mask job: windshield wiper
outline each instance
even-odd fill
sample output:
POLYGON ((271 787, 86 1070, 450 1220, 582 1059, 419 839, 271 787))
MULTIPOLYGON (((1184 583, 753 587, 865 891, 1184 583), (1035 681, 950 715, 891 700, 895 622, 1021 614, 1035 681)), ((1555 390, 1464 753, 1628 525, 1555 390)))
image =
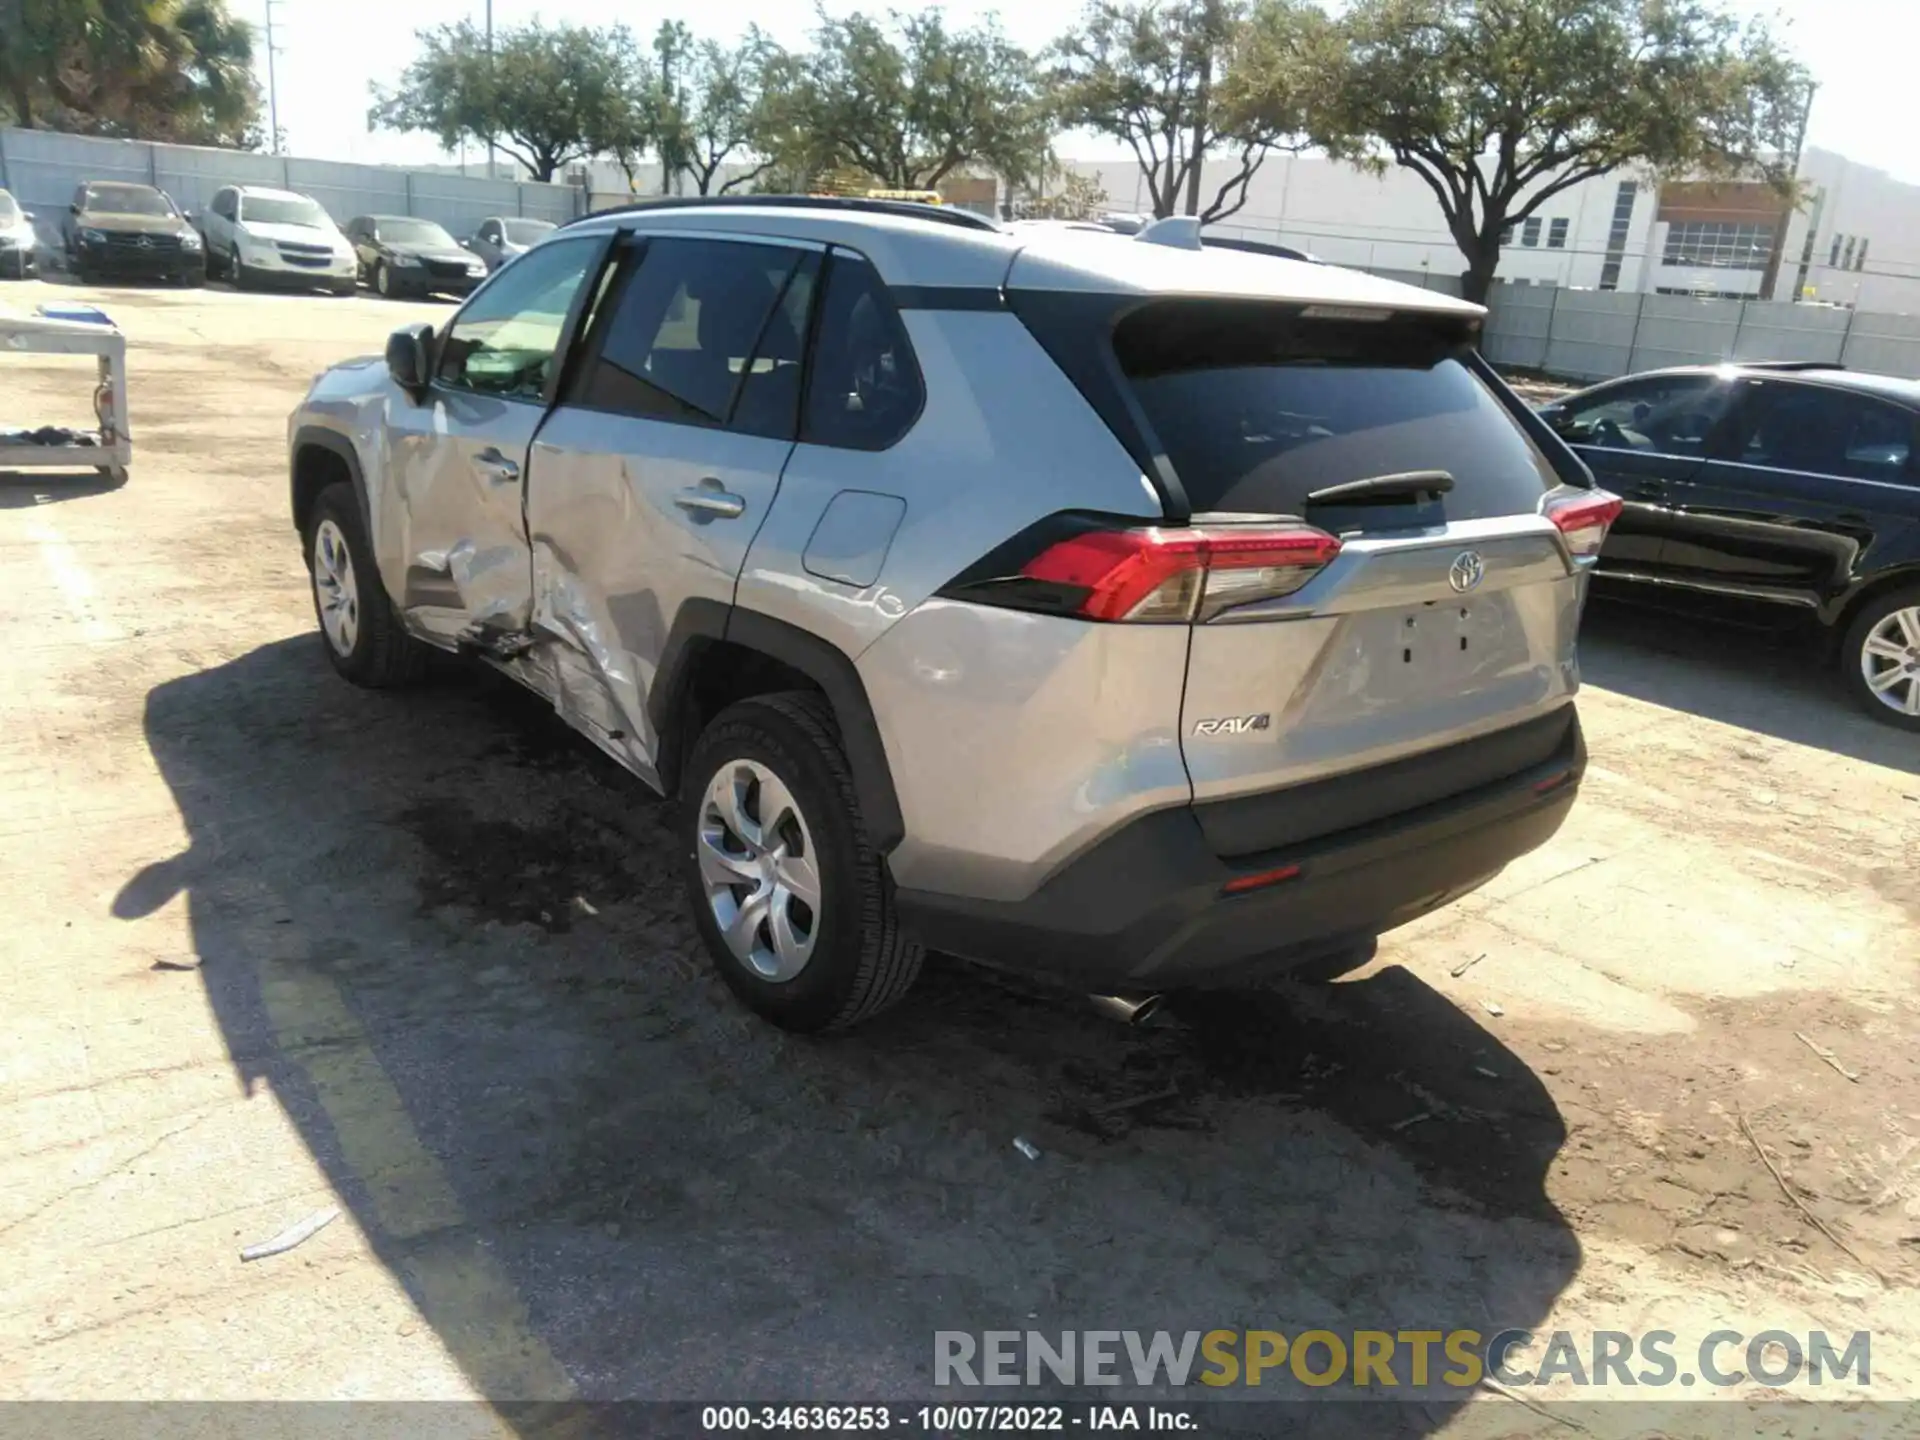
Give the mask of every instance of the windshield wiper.
POLYGON ((1358 479, 1318 489, 1308 493, 1305 499, 1307 505, 1365 504, 1414 501, 1438 497, 1452 491, 1455 483, 1450 472, 1436 469, 1393 473, 1358 479))

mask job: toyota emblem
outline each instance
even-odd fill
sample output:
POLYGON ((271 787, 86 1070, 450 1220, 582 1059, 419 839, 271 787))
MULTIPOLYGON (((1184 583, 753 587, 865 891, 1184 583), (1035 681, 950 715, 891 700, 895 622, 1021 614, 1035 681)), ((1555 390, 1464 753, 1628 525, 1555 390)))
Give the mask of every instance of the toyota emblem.
POLYGON ((1449 584, 1455 592, 1463 594, 1473 590, 1482 582, 1485 572, 1484 561, 1478 553, 1473 551, 1463 551, 1453 560, 1448 573, 1449 584))

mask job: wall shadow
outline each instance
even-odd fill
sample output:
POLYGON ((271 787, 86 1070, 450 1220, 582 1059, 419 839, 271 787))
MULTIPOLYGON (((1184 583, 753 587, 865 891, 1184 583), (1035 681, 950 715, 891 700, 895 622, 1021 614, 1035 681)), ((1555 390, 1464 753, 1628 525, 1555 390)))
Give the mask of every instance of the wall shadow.
MULTIPOLYGON (((1495 1037, 1403 969, 1340 985, 1183 1000, 1166 1024, 1124 1029, 1070 997, 938 960, 905 1006, 868 1030, 829 1042, 793 1040, 741 1013, 707 969, 677 893, 665 807, 504 682, 458 670, 404 696, 358 693, 333 676, 306 636, 158 686, 146 701, 145 734, 185 820, 191 843, 126 880, 113 911, 134 919, 184 893, 206 992, 243 1086, 271 1089, 380 1256, 479 1392, 501 1403, 562 1399, 932 1398, 933 1332, 940 1329, 1497 1328, 1536 1323, 1578 1268, 1579 1248, 1544 1186, 1567 1131, 1545 1087, 1495 1037)), ((1429 1434, 1458 1407, 1457 1392, 1404 1408, 1322 1406, 1315 1433, 1429 1434)))
POLYGON ((1813 627, 1788 624, 1767 630, 1736 624, 1706 608, 1652 608, 1596 590, 1586 610, 1580 637, 1582 676, 1588 683, 1647 702, 1907 773, 1920 773, 1920 746, 1913 735, 1874 721, 1857 708, 1844 689, 1837 668, 1825 658, 1813 627))

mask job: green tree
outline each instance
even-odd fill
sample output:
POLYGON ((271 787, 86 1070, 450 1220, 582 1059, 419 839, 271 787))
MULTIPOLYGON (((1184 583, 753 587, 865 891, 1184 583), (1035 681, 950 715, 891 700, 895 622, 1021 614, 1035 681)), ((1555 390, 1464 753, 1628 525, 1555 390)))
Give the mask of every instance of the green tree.
POLYGON ((1055 171, 1046 178, 1058 182, 1057 188, 1022 197, 1013 203, 1014 218, 1071 221, 1092 221, 1100 218, 1110 209, 1109 198, 1097 175, 1091 177, 1072 171, 1055 171))
POLYGON ((1049 153, 1050 119, 1033 59, 1009 41, 991 19, 969 30, 951 31, 937 9, 917 14, 892 13, 883 21, 858 13, 837 19, 821 14, 814 44, 777 126, 816 169, 824 158, 872 174, 887 188, 928 189, 964 165, 985 165, 1014 183, 1037 173, 1049 153))
POLYGON ((1663 172, 1758 177, 1791 194, 1795 136, 1808 92, 1808 75, 1760 23, 1744 26, 1705 0, 1356 0, 1341 21, 1347 46, 1318 108, 1314 139, 1339 156, 1409 168, 1431 188, 1467 265, 1461 279, 1467 298, 1483 301, 1499 262, 1502 233, 1575 184, 1638 163, 1663 172))
POLYGON ((1250 182, 1272 150, 1302 148, 1314 78, 1325 69, 1333 31, 1325 15, 1302 0, 1092 0, 1077 26, 1052 47, 1052 74, 1060 123, 1120 139, 1130 147, 1145 178, 1155 217, 1185 213, 1215 222, 1243 208, 1250 182), (1232 157, 1232 169, 1202 205, 1206 163, 1221 152, 1232 157))
POLYGON ((675 168, 688 174, 699 194, 725 193, 754 184, 775 166, 782 137, 790 133, 785 124, 781 96, 769 93, 769 80, 779 85, 789 73, 788 56, 756 27, 751 27, 742 43, 732 48, 711 40, 697 42, 676 56, 685 56, 670 87, 663 79, 655 133, 664 161, 671 154, 675 168), (721 182, 720 169, 737 157, 751 158, 752 166, 721 182))
POLYGON ((497 34, 490 55, 484 33, 468 21, 419 33, 420 52, 392 93, 375 87, 368 127, 433 134, 448 151, 467 140, 495 145, 541 181, 548 181, 568 163, 613 150, 630 136, 635 90, 633 41, 623 26, 605 30, 563 25, 550 28, 537 21, 497 34))
POLYGON ((259 92, 252 75, 253 31, 230 14, 224 0, 0 0, 0 93, 16 122, 106 135, 205 144, 246 144, 258 140, 259 92))

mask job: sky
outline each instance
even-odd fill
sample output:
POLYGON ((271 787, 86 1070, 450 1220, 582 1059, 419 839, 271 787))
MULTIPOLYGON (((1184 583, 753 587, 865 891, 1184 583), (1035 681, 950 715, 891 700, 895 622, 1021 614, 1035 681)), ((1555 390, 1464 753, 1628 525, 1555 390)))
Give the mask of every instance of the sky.
MULTIPOLYGON (((372 85, 394 83, 413 54, 410 31, 468 18, 482 24, 486 0, 273 0, 279 118, 290 153, 317 158, 403 165, 444 159, 431 137, 368 133, 365 121, 372 85)), ((1920 184, 1920 140, 1916 140, 1913 58, 1920 50, 1920 5, 1913 0, 1733 0, 1727 7, 1744 16, 1770 17, 1819 82, 1807 142, 1920 184)), ((786 45, 803 46, 813 23, 813 8, 800 0, 703 0, 697 5, 666 0, 492 0, 496 30, 532 19, 597 26, 622 23, 644 38, 664 19, 684 19, 698 36, 732 40, 755 22, 786 45)), ((995 10, 1013 40, 1037 50, 1073 23, 1082 0, 1015 0, 997 5, 980 0, 947 0, 949 20, 962 24, 995 10)), ((1115 142, 1091 141, 1062 145, 1063 158, 1096 160, 1125 156, 1115 142)), ((268 0, 229 0, 232 12, 264 28, 268 0)), ((864 5, 828 0, 831 13, 891 8, 884 0, 864 5)), ((266 85, 264 52, 259 68, 266 85)))

